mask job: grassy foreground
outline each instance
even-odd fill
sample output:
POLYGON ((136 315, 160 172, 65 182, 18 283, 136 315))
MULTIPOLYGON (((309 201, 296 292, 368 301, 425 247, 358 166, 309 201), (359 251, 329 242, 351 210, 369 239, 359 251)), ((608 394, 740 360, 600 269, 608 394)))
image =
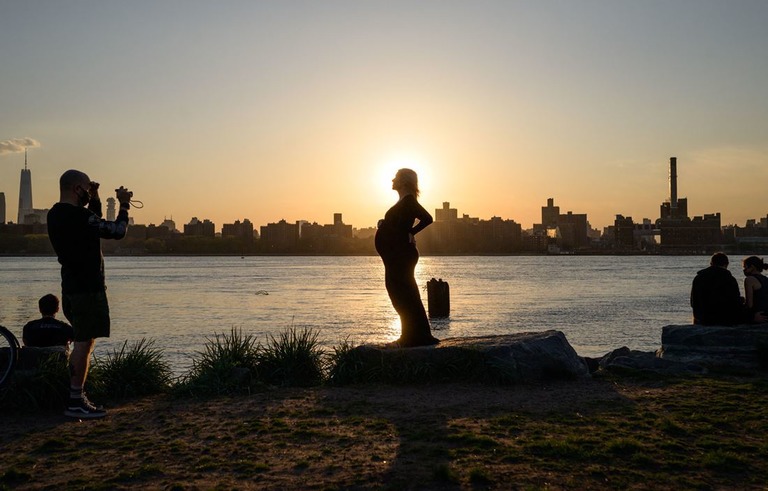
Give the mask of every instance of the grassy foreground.
POLYGON ((651 379, 607 374, 589 381, 530 386, 504 386, 437 384, 422 386, 359 385, 343 387, 280 388, 244 395, 200 399, 161 394, 118 404, 104 420, 80 422, 49 413, 3 416, 0 428, 0 489, 553 489, 764 489, 768 483, 768 378, 722 376, 651 379))

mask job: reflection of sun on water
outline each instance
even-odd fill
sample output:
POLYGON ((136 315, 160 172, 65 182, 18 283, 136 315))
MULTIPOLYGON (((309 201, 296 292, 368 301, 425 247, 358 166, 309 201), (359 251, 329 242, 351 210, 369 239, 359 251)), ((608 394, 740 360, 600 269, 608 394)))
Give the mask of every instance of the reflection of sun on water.
POLYGON ((401 325, 400 321, 399 316, 394 316, 388 326, 385 334, 385 338, 384 342, 389 342, 397 340, 400 336, 401 332, 401 325))

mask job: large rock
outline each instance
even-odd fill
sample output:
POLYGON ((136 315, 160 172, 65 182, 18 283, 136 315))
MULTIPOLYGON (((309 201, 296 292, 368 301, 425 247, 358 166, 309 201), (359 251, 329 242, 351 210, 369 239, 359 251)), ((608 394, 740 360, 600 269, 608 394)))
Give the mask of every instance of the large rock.
POLYGON ((560 331, 549 330, 542 332, 530 332, 505 335, 443 339, 438 345, 412 348, 394 348, 383 345, 362 345, 351 350, 341 369, 332 374, 332 379, 340 383, 365 382, 410 382, 483 381, 506 383, 520 383, 556 379, 576 379, 590 377, 587 365, 577 354, 560 331))
POLYGON ((765 367, 768 360, 768 324, 755 325, 721 326, 682 325, 669 325, 662 328, 662 346, 658 353, 659 358, 700 365, 713 368, 729 368, 755 370, 765 367))
POLYGON ((609 370, 627 370, 649 372, 664 374, 704 373, 707 370, 702 366, 691 363, 660 358, 657 352, 631 350, 625 346, 615 350, 596 360, 587 360, 592 362, 594 372, 598 369, 609 370))

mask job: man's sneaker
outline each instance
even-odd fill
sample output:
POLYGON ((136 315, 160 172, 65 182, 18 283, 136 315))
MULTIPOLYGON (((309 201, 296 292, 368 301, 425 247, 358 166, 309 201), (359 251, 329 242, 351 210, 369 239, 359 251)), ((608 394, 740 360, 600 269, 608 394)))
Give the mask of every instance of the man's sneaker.
POLYGON ((84 391, 82 397, 83 401, 87 404, 93 406, 98 410, 100 411, 104 411, 104 406, 99 404, 100 405, 95 404, 91 401, 88 398, 84 391))
POLYGON ((70 398, 67 405, 64 415, 70 417, 84 419, 92 419, 105 417, 107 413, 103 408, 94 406, 86 397, 81 398, 70 398))

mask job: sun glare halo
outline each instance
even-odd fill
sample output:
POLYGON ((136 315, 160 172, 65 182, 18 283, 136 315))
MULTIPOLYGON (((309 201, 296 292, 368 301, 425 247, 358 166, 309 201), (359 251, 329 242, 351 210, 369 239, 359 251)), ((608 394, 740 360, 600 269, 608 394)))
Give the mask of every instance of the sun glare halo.
POLYGON ((392 190, 391 184, 398 170, 402 168, 408 168, 414 170, 418 175, 420 191, 422 195, 428 194, 429 190, 435 186, 432 180, 433 176, 428 162, 426 159, 410 155, 398 155, 400 156, 391 157, 383 161, 377 168, 374 185, 378 187, 381 191, 380 195, 386 196, 387 200, 390 201, 397 196, 396 192, 392 190))

